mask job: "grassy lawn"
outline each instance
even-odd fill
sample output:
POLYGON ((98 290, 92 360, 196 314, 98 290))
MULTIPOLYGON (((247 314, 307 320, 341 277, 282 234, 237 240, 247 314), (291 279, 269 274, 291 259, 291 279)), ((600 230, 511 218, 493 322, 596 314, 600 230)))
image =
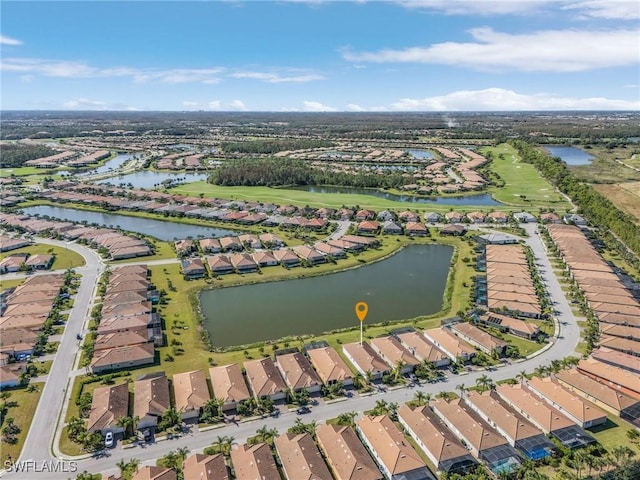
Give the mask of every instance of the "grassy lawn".
MULTIPOLYGON (((215 197, 229 199, 267 202, 282 205, 290 204, 300 206, 310 205, 316 207, 325 207, 340 208, 345 205, 350 206, 358 205, 362 208, 404 210, 408 208, 419 211, 436 211, 445 212, 458 207, 442 204, 426 204, 399 202, 364 194, 334 194, 314 193, 305 191, 281 188, 259 187, 230 187, 213 185, 205 182, 192 182, 169 189, 172 193, 196 196, 202 193, 206 197, 215 197)), ((463 209, 470 211, 481 209, 487 210, 487 207, 467 205, 463 209)), ((495 210, 506 209, 493 206, 491 208, 495 210)))
POLYGON ((611 149, 599 146, 584 149, 586 152, 595 157, 595 158, 590 164, 570 167, 571 172, 581 179, 593 184, 616 183, 640 180, 640 173, 617 162, 619 161, 628 164, 633 165, 636 160, 630 160, 632 156, 632 151, 638 147, 633 146, 623 147, 618 147, 611 149))
POLYGON ((0 259, 4 258, 9 255, 23 253, 27 253, 31 255, 40 254, 52 254, 56 256, 51 268, 52 270, 74 268, 82 266, 85 264, 83 257, 79 254, 73 251, 61 247, 42 244, 35 244, 30 246, 14 250, 0 254, 0 259))
POLYGON ((610 451, 617 446, 627 446, 633 450, 637 456, 640 452, 640 447, 627 439, 626 434, 627 430, 635 428, 631 424, 611 414, 607 414, 607 422, 603 425, 588 429, 588 430, 605 449, 610 451))
POLYGON ((493 187, 490 191, 496 200, 511 205, 524 207, 529 209, 537 207, 551 207, 562 211, 570 206, 563 197, 555 191, 554 187, 544 179, 533 165, 521 162, 516 150, 508 144, 502 144, 496 147, 486 147, 481 150, 482 153, 493 152, 494 159, 491 163, 491 168, 506 184, 500 188, 493 187))
POLYGON ((176 254, 171 243, 157 240, 147 236, 147 240, 154 245, 155 251, 154 255, 142 257, 137 257, 133 259, 127 259, 112 261, 108 261, 109 265, 119 265, 134 262, 144 262, 156 260, 171 259, 176 259, 176 254))
POLYGON ((0 276, 0 291, 7 289, 16 287, 20 285, 24 282, 24 279, 18 279, 8 280, 2 279, 0 276))
POLYGON ((55 169, 45 169, 33 167, 17 167, 15 168, 0 168, 0 176, 3 177, 18 176, 41 175, 47 174, 55 172, 55 169))
POLYGON ((40 398, 44 383, 34 383, 37 388, 34 392, 28 392, 26 388, 11 389, 7 390, 11 395, 6 401, 9 406, 5 418, 10 417, 14 419, 14 423, 19 426, 21 431, 17 436, 18 440, 16 444, 10 445, 3 441, 0 444, 0 456, 3 463, 10 455, 13 460, 17 460, 19 456, 24 442, 32 421, 37 405, 40 398))

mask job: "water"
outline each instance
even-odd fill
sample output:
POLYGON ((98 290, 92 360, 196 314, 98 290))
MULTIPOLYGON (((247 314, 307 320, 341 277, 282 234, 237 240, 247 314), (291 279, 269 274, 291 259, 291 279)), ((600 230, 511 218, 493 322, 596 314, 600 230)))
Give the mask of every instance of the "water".
POLYGON ((411 245, 385 260, 343 272, 310 278, 215 289, 203 291, 200 295, 201 308, 206 320, 205 325, 210 334, 213 345, 222 346, 246 344, 269 339, 276 339, 291 335, 316 334, 335 329, 358 325, 353 306, 359 301, 367 301, 369 308, 365 324, 413 318, 434 313, 441 309, 446 281, 453 248, 445 245, 411 245))
POLYGON ((570 146, 546 146, 545 149, 549 152, 551 156, 558 157, 568 165, 573 165, 573 166, 590 164, 594 157, 583 150, 570 146))
POLYGON ((376 197, 398 202, 422 204, 434 204, 455 205, 459 206, 466 205, 483 206, 502 205, 488 194, 482 194, 468 195, 453 197, 444 197, 426 198, 410 195, 394 194, 371 188, 332 186, 322 186, 304 185, 306 186, 290 187, 295 190, 301 190, 316 193, 341 194, 358 194, 371 195, 376 197))
POLYGON ((146 170, 101 180, 99 180, 95 183, 105 184, 108 183, 117 186, 132 184, 134 188, 140 188, 149 189, 161 187, 164 182, 171 181, 174 185, 183 183, 199 181, 206 181, 208 174, 203 173, 167 172, 161 172, 146 170))
POLYGON ((430 159, 435 158, 435 156, 432 151, 426 150, 414 149, 410 149, 406 152, 413 156, 414 159, 430 159))
POLYGON ((163 241, 172 241, 176 239, 183 239, 189 237, 196 238, 200 235, 204 237, 220 237, 230 235, 237 235, 243 232, 225 229, 205 227, 194 225, 115 214, 81 210, 63 207, 45 206, 35 206, 22 209, 25 214, 47 216, 54 218, 75 222, 81 222, 85 221, 90 224, 96 224, 111 227, 118 227, 127 231, 139 233, 153 237, 163 241))
POLYGON ((130 154, 123 154, 121 153, 101 166, 84 173, 78 176, 99 174, 106 173, 112 170, 115 170, 121 167, 134 156, 130 154))

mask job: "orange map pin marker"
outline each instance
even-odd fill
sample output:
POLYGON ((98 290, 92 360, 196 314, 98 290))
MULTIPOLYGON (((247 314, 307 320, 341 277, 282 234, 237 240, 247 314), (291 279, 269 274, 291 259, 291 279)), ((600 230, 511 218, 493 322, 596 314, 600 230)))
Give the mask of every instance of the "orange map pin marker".
POLYGON ((365 302, 358 302, 355 306, 355 311, 358 318, 360 322, 364 321, 367 315, 368 311, 368 304, 365 302))

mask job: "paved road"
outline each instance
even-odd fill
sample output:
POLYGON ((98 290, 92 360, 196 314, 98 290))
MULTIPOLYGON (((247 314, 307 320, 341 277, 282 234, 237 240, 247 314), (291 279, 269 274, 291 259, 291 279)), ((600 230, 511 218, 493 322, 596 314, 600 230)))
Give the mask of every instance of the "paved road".
MULTIPOLYGON (((515 377, 523 370, 530 372, 539 366, 548 364, 553 360, 559 360, 573 353, 580 339, 577 321, 555 275, 545 251, 543 243, 536 231, 537 225, 523 225, 530 235, 525 242, 531 247, 552 301, 557 312, 556 316, 560 324, 560 335, 544 350, 530 358, 512 363, 490 372, 480 371, 448 377, 444 383, 426 384, 413 388, 401 388, 393 391, 379 392, 371 396, 356 396, 343 402, 316 405, 311 413, 302 416, 305 422, 314 420, 320 423, 347 411, 363 412, 374 407, 377 400, 383 399, 389 402, 405 402, 411 399, 418 389, 427 393, 436 394, 442 391, 454 391, 457 385, 474 386, 477 378, 487 373, 494 381, 515 377)), ((233 436, 236 443, 241 444, 259 428, 266 424, 282 433, 294 423, 296 414, 286 413, 278 417, 237 424, 232 424, 204 432, 193 433, 177 439, 162 441, 152 445, 140 446, 125 450, 118 448, 108 451, 108 457, 77 459, 79 471, 101 472, 106 475, 119 472, 115 466, 117 462, 123 459, 138 458, 142 465, 155 464, 155 460, 171 451, 181 447, 186 447, 192 452, 196 452, 211 444, 219 436, 233 436)), ((49 448, 54 429, 53 424, 44 428, 38 428, 38 436, 46 437, 46 441, 36 438, 32 428, 27 439, 28 443, 21 458, 52 459, 49 448)), ((62 480, 70 477, 69 473, 48 473, 47 479, 62 480)), ((11 473, 6 476, 12 479, 30 479, 34 477, 23 473, 11 473)), ((40 420, 40 411, 45 409, 39 408, 34 424, 40 420)), ((58 384, 53 390, 61 397, 58 384)), ((39 407, 49 403, 41 402, 39 407)), ((55 411, 59 410, 59 402, 55 411)))
POLYGON ((85 321, 89 318, 89 313, 98 279, 104 266, 100 257, 92 250, 77 244, 37 238, 35 242, 68 248, 82 255, 85 260, 85 266, 75 269, 76 272, 82 275, 80 286, 74 300, 74 305, 61 338, 59 347, 45 385, 19 460, 36 459, 48 459, 52 457, 51 451, 59 413, 66 400, 67 386, 70 372, 73 368, 76 355, 78 348, 76 335, 83 330, 85 321))

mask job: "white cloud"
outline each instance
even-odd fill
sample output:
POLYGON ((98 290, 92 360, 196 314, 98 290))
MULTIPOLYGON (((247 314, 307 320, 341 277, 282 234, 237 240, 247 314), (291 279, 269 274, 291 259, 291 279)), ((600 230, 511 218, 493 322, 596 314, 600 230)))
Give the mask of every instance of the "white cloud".
POLYGON ((337 110, 332 107, 328 106, 316 101, 303 101, 303 111, 315 111, 332 112, 337 110))
POLYGON ((561 8, 565 10, 577 10, 583 18, 600 18, 609 19, 634 20, 640 18, 640 5, 637 0, 583 0, 569 2, 561 8))
POLYGON ((172 84, 195 82, 210 84, 220 82, 219 74, 223 72, 224 68, 188 69, 142 69, 124 66, 104 68, 95 67, 84 62, 25 58, 4 58, 1 64, 2 71, 62 78, 88 78, 111 77, 129 77, 138 83, 143 83, 153 81, 172 84))
POLYGON ((187 110, 197 110, 220 111, 242 111, 246 110, 246 105, 240 100, 237 99, 230 102, 226 103, 219 100, 215 100, 207 102, 185 101, 182 102, 183 107, 187 110))
POLYGON ((107 110, 108 106, 106 102, 94 100, 92 100, 85 98, 78 98, 67 101, 63 105, 64 109, 79 110, 107 110))
POLYGON ((274 73, 260 72, 237 72, 230 75, 231 77, 239 79, 253 79, 263 81, 269 83, 303 83, 325 79, 325 77, 316 74, 296 75, 279 75, 274 73))
POLYGON ((464 66, 485 70, 505 70, 571 72, 598 68, 634 65, 640 61, 640 30, 595 30, 591 31, 569 30, 550 30, 531 33, 513 34, 497 32, 489 27, 475 28, 469 31, 476 42, 445 42, 423 47, 412 47, 400 50, 388 49, 372 52, 352 52, 346 49, 342 53, 344 60, 356 62, 391 63, 422 63, 464 66))
POLYGON ((14 46, 18 46, 23 44, 24 43, 20 40, 16 39, 0 34, 0 45, 14 46))
POLYGON ((551 2, 551 0, 446 0, 401 0, 396 2, 407 8, 413 8, 439 11, 449 15, 480 15, 484 16, 495 15, 508 15, 515 14, 520 15, 527 14, 551 2))
POLYGON ((358 112, 362 112, 367 110, 363 107, 357 104, 350 103, 348 104, 347 105, 347 110, 349 111, 358 112))
POLYGON ((518 111, 557 110, 640 110, 640 101, 632 101, 609 99, 600 97, 582 98, 563 97, 545 93, 531 95, 518 93, 514 91, 500 88, 489 88, 487 89, 473 91, 469 90, 457 91, 444 95, 418 99, 410 98, 404 98, 392 104, 392 109, 398 111, 518 111))

